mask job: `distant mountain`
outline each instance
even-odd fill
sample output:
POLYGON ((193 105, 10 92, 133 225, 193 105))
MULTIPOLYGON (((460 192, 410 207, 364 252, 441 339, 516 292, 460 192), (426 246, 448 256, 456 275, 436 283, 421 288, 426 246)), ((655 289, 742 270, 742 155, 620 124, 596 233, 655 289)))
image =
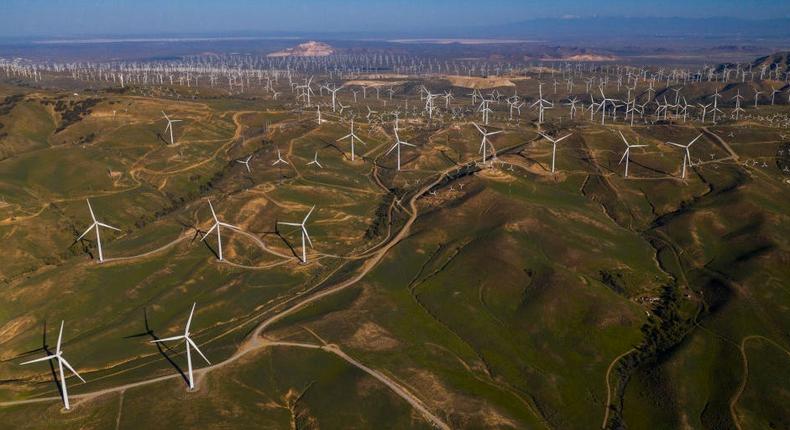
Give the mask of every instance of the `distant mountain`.
POLYGON ((785 51, 783 52, 779 52, 766 56, 758 58, 752 63, 752 68, 759 68, 763 66, 773 67, 778 64, 780 68, 786 70, 790 67, 790 51, 785 51))
POLYGON ((308 41, 295 47, 286 49, 275 53, 268 54, 268 57, 320 57, 332 55, 334 53, 334 49, 329 45, 325 43, 313 41, 308 41))
MULTIPOLYGON (((747 64, 754 70, 758 70, 764 66, 771 70, 775 69, 777 66, 781 70, 788 70, 790 67, 790 51, 785 51, 779 52, 757 58, 751 62, 741 63, 742 66, 747 64)), ((720 73, 725 68, 732 69, 738 66, 738 64, 732 63, 722 63, 717 66, 715 70, 720 73)))
POLYGON ((496 26, 484 26, 464 29, 466 35, 494 37, 521 37, 538 38, 546 40, 557 40, 576 39, 580 37, 589 37, 591 42, 628 37, 675 37, 688 36, 715 37, 731 40, 757 37, 786 38, 790 39, 790 18, 783 18, 756 20, 733 18, 649 18, 624 17, 595 17, 591 18, 557 18, 535 19, 496 26))

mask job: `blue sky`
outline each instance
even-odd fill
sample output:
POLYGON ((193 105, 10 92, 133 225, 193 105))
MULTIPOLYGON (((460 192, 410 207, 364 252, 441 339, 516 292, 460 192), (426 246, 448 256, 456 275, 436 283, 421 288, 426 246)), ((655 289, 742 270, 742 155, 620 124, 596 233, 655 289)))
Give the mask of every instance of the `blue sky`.
POLYGON ((511 23, 540 17, 589 16, 671 16, 694 17, 729 16, 744 18, 790 17, 790 0, 555 0, 547 1, 523 0, 212 0, 0 0, 0 36, 75 35, 106 34, 197 33, 239 31, 309 31, 316 32, 357 31, 400 31, 406 33, 428 27, 436 28, 511 23))

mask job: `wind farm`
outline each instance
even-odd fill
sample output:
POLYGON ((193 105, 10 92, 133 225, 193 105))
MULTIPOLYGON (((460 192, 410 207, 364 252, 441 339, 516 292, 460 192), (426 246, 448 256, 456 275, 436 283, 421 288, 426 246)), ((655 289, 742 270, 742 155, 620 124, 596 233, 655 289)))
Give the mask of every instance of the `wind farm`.
MULTIPOLYGON (((787 382, 790 378, 790 198, 790 34, 757 33, 741 21, 693 32, 681 18, 666 19, 658 37, 633 32, 633 18, 537 18, 528 25, 484 26, 465 4, 444 12, 446 22, 468 23, 458 34, 427 21, 435 2, 375 16, 368 10, 337 16, 353 6, 332 0, 334 7, 244 6, 233 25, 261 12, 340 28, 337 33, 214 36, 54 37, 0 41, 0 232, 5 250, 0 279, 0 427, 27 429, 226 428, 655 429, 780 429, 789 426, 787 382)), ((188 16, 168 15, 178 29, 188 16)))

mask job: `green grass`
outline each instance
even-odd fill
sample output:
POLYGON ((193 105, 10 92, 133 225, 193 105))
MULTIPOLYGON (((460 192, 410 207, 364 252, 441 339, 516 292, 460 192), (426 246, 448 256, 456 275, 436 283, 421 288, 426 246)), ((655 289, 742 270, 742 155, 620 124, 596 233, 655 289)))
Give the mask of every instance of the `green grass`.
MULTIPOLYGON (((739 344, 745 336, 763 336, 787 349, 788 214, 785 185, 776 175, 727 162, 694 167, 686 181, 679 181, 680 152, 663 142, 687 142, 700 132, 690 125, 640 126, 623 132, 650 147, 632 153, 631 180, 622 178, 620 127, 587 126, 553 132, 574 135, 559 145, 556 175, 550 175, 551 145, 528 128, 497 122, 488 128, 509 130, 492 141, 499 150, 524 143, 518 155, 499 155, 505 165, 447 183, 417 201, 419 215, 410 232, 357 284, 296 311, 267 329, 266 337, 319 344, 318 336, 407 388, 453 428, 590 428, 599 425, 607 406, 604 374, 614 358, 644 341, 643 327, 663 286, 677 283, 680 315, 700 318, 687 337, 629 375, 620 416, 630 428, 717 428, 731 425, 728 402, 743 381, 739 344)), ((380 130, 359 121, 356 132, 369 144, 356 147, 369 158, 350 163, 348 142, 334 142, 348 132, 348 124, 315 124, 313 111, 298 115, 261 99, 220 98, 191 101, 103 95, 91 114, 56 134, 56 121, 38 100, 45 91, 18 104, 1 122, 6 124, 0 163, 0 232, 7 253, 0 271, 0 397, 2 401, 57 395, 45 365, 21 367, 17 363, 38 355, 45 323, 51 346, 60 320, 66 321, 64 350, 89 383, 69 385, 75 395, 177 372, 149 341, 143 318, 160 338, 181 332, 192 303, 197 302, 192 335, 214 364, 230 357, 260 322, 286 307, 282 304, 314 287, 332 287, 358 273, 368 260, 354 258, 385 238, 364 236, 392 196, 369 176, 376 156, 383 186, 407 197, 455 163, 479 159, 480 134, 469 124, 428 130, 402 122, 401 137, 419 146, 404 153, 404 172, 394 172, 394 155, 382 156, 394 140, 390 122, 380 130), (300 221, 313 204, 317 207, 307 226, 315 245, 307 266, 274 254, 301 250, 298 230, 281 227, 285 242, 273 233, 277 221, 300 221), (94 239, 70 246, 89 223, 86 196, 101 220, 124 231, 101 231, 106 258, 130 258, 97 264, 94 239), (242 227, 265 245, 235 231, 223 231, 223 253, 233 265, 216 262, 216 236, 201 242, 196 230, 210 228, 209 197, 221 220, 242 227), (178 145, 169 146, 156 136, 163 131, 162 110, 184 121, 175 128, 178 145), (278 147, 292 165, 272 167, 278 147), (234 161, 253 153, 251 174, 234 161), (306 166, 317 150, 324 169, 306 166), (252 110, 237 117, 242 138, 236 140, 233 114, 252 110)), ((178 377, 118 394, 102 396, 63 415, 57 402, 2 408, 0 415, 15 428, 129 428, 201 425, 210 428, 289 427, 288 399, 310 386, 296 407, 302 420, 328 428, 424 428, 429 424, 405 401, 372 377, 325 351, 274 346, 256 350, 229 366, 210 372, 196 393, 187 393, 178 377)), ((746 342, 750 374, 736 409, 744 428, 786 424, 781 378, 787 362, 782 350, 762 339, 746 342)), ((770 155, 776 130, 723 126, 714 128, 744 158, 770 155)), ((704 159, 728 155, 707 137, 694 145, 693 156, 704 159)), ((182 345, 166 351, 177 366, 186 366, 182 345)), ((519 94, 535 94, 535 82, 519 81, 519 94)), ((397 208, 393 235, 409 215, 397 208)), ((616 368, 609 382, 622 382, 616 368)), ((0 95, 17 91, 0 86, 0 95)))

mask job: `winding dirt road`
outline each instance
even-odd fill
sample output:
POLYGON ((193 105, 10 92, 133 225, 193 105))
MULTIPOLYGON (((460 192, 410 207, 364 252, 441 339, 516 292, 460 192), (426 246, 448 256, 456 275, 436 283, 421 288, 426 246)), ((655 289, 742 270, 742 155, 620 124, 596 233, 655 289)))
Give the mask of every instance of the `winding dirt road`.
MULTIPOLYGON (((442 182, 448 174, 458 169, 457 165, 440 172, 434 181, 425 185, 410 198, 409 203, 411 214, 397 235, 370 256, 356 275, 349 279, 329 288, 308 296, 260 323, 257 327, 238 348, 236 352, 225 360, 213 365, 195 370, 195 375, 201 378, 212 371, 230 365, 249 353, 271 346, 285 346, 314 348, 332 353, 354 366, 367 373, 383 383, 419 411, 428 422, 441 429, 450 429, 449 425, 432 413, 418 397, 390 378, 380 372, 366 366, 347 355, 335 345, 324 346, 283 342, 272 342, 262 337, 263 332, 274 323, 321 299, 345 289, 357 283, 379 264, 389 251, 408 235, 419 214, 416 201, 435 186, 442 182)), ((75 406, 104 395, 120 393, 132 388, 141 387, 181 377, 179 373, 175 373, 118 386, 70 396, 75 406)), ((4 402, 0 403, 0 407, 56 401, 62 400, 57 395, 23 400, 4 402)), ((142 255, 142 257, 174 245, 170 243, 161 248, 142 255)), ((183 240, 183 236, 174 242, 183 240)))

